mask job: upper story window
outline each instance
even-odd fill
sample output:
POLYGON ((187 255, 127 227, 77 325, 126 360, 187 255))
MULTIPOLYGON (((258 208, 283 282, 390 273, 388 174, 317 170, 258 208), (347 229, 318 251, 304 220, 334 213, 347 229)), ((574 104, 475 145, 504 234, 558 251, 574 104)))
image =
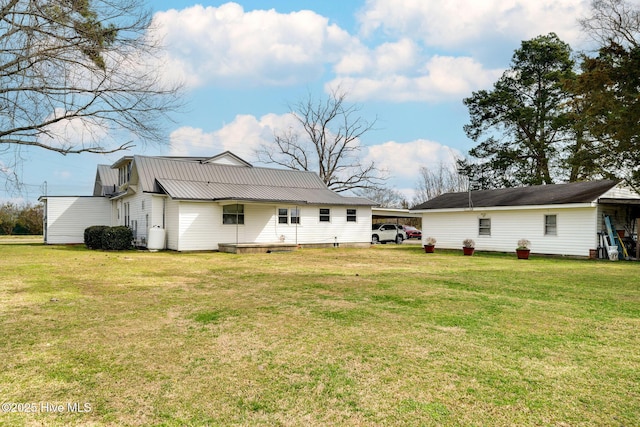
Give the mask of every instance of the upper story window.
POLYGON ((346 221, 349 222, 357 222, 357 213, 356 209, 347 209, 346 212, 346 221))
POLYGON ((119 172, 119 185, 122 185, 128 183, 130 179, 131 167, 131 162, 129 162, 124 165, 120 166, 118 170, 119 172))
POLYGON ((240 204, 235 204, 233 205, 227 205, 223 206, 223 224, 240 224, 240 225, 244 224, 244 205, 240 204))
POLYGON ((491 219, 489 218, 479 218, 479 223, 478 234, 481 235, 491 235, 491 219))
POLYGON ((553 214, 554 215, 545 215, 545 227, 544 234, 547 235, 557 235, 557 215, 553 214))

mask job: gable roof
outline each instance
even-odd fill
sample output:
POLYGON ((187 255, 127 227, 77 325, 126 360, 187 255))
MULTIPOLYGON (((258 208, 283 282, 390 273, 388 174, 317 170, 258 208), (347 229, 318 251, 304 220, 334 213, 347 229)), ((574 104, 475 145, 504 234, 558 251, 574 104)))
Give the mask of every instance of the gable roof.
POLYGON ((229 150, 224 152, 203 161, 205 163, 211 163, 233 165, 240 166, 253 167, 253 165, 231 152, 229 150))
POLYGON ((312 172, 210 163, 158 157, 134 156, 132 176, 136 176, 140 192, 165 193, 174 199, 185 200, 226 200, 269 201, 316 204, 361 205, 372 206, 376 204, 368 199, 342 196, 328 189, 316 173, 312 172))
POLYGON ((94 184, 94 189, 93 196, 103 196, 115 193, 118 182, 118 169, 113 169, 108 165, 98 164, 97 169, 96 176, 94 184))
POLYGON ((563 184, 539 185, 535 186, 453 193, 443 194, 412 208, 411 210, 444 209, 479 207, 518 206, 552 205, 559 204, 591 203, 617 185, 618 181, 608 180, 599 181, 579 182, 563 184))

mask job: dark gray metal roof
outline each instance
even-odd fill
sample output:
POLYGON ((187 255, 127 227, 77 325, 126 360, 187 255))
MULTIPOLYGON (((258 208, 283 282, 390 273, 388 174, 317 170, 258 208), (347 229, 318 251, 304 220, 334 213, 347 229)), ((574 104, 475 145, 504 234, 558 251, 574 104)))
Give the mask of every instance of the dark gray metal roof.
POLYGON ((372 206, 377 204, 367 199, 342 196, 328 189, 316 173, 303 171, 227 165, 156 157, 134 156, 134 167, 133 174, 137 175, 140 190, 145 192, 166 193, 172 198, 184 200, 226 200, 271 201, 316 204, 362 205, 372 206))
POLYGON ((608 180, 594 181, 512 188, 455 193, 446 193, 412 208, 412 210, 441 209, 479 207, 514 206, 526 206, 564 204, 585 203, 595 202, 601 196, 616 185, 618 181, 608 180))

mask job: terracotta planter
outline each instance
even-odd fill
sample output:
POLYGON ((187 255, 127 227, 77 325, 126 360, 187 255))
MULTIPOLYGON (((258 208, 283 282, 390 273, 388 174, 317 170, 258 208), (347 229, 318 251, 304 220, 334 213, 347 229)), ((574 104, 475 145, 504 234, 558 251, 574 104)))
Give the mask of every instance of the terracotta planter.
POLYGON ((517 257, 519 259, 529 259, 530 250, 528 249, 516 249, 517 257))
POLYGON ((435 249, 435 245, 424 245, 425 254, 426 253, 434 253, 435 249))
POLYGON ((469 256, 473 255, 475 248, 467 247, 463 247, 463 253, 465 256, 469 256))

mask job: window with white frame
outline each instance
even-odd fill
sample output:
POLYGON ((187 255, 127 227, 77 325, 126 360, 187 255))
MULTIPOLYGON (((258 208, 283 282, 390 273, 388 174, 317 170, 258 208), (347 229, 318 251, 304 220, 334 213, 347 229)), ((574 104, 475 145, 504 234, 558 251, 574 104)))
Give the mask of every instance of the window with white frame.
POLYGON ((330 209, 328 208, 320 208, 319 211, 319 221, 322 222, 330 222, 330 209))
POLYGON ((557 235, 557 215, 553 214, 551 215, 545 215, 545 225, 544 234, 547 235, 557 235))
POLYGON ((298 208, 291 208, 290 211, 290 223, 293 224, 300 224, 300 209, 298 208))
POLYGON ((482 236, 483 235, 491 235, 491 219, 489 218, 479 218, 479 221, 478 234, 482 236))
POLYGON ((289 219, 288 216, 288 209, 286 208, 279 208, 278 211, 278 223, 281 224, 288 224, 289 219))
POLYGON ((119 167, 118 171, 119 185, 122 185, 128 183, 130 179, 131 167, 131 163, 128 163, 124 165, 119 167))
POLYGON ((223 224, 240 224, 240 225, 244 224, 244 205, 240 204, 235 204, 233 205, 227 205, 223 206, 223 224))
POLYGON ((125 202, 124 205, 124 225, 128 227, 130 226, 130 204, 129 202, 125 202))
POLYGON ((356 209, 347 209, 346 212, 346 221, 349 222, 357 222, 357 213, 356 209))

